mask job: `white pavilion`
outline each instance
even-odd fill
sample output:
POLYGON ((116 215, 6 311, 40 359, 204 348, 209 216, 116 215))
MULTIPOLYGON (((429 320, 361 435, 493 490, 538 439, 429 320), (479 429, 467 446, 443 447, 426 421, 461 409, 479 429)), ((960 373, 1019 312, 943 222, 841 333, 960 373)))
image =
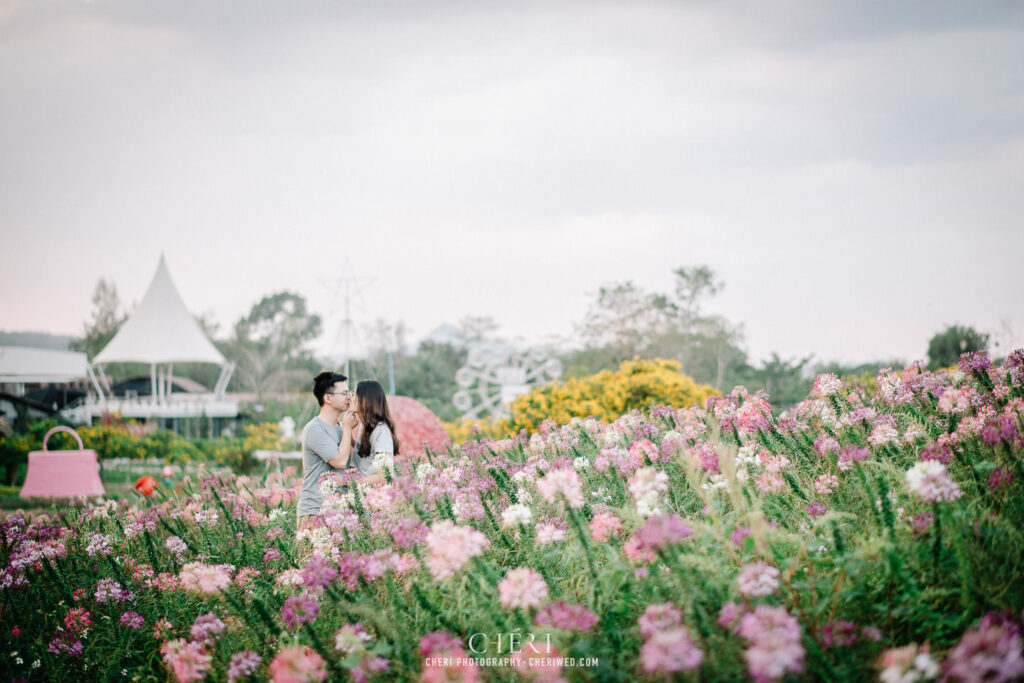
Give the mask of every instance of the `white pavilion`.
POLYGON ((158 421, 161 426, 177 430, 178 421, 194 418, 210 418, 211 432, 219 432, 225 421, 238 417, 238 403, 225 395, 234 367, 216 348, 187 309, 169 273, 165 260, 162 255, 156 272, 140 304, 109 343, 93 360, 88 369, 91 391, 84 401, 62 412, 68 419, 79 424, 88 424, 105 413, 118 413, 123 417, 158 421), (117 362, 143 363, 150 366, 150 395, 135 395, 115 396, 103 369, 103 365, 117 362), (172 391, 174 363, 209 363, 221 366, 220 376, 212 391, 202 392, 172 391))

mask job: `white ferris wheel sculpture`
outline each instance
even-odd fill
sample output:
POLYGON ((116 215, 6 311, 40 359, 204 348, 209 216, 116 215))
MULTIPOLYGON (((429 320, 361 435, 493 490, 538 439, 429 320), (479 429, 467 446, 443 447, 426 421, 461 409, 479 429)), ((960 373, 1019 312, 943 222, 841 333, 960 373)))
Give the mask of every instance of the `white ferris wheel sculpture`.
POLYGON ((455 379, 460 389, 453 397, 453 403, 466 419, 477 419, 485 415, 495 418, 505 418, 509 416, 508 406, 518 396, 561 376, 562 372, 561 362, 556 358, 550 358, 541 349, 521 350, 502 342, 488 342, 471 348, 465 365, 456 372, 455 379))

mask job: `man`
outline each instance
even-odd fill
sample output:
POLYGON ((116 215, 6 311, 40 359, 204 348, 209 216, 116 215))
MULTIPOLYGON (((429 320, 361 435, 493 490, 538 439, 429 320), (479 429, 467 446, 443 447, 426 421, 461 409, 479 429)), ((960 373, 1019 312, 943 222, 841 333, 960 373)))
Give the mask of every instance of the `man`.
POLYGON ((313 393, 320 407, 320 413, 306 424, 302 432, 303 482, 298 501, 298 529, 312 528, 315 515, 319 513, 323 498, 319 491, 319 481, 322 474, 342 470, 349 466, 354 443, 353 432, 359 421, 355 411, 347 412, 350 400, 346 376, 328 371, 315 376, 313 383, 313 393), (345 414, 339 426, 339 416, 345 414))

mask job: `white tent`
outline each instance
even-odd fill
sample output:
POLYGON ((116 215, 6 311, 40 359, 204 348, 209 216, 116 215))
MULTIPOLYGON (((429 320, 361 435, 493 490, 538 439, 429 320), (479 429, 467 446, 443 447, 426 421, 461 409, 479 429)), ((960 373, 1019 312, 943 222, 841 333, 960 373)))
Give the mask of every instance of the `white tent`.
POLYGON ((99 395, 103 396, 104 388, 109 389, 100 364, 115 362, 136 362, 149 364, 151 368, 151 403, 163 402, 169 399, 174 362, 196 362, 217 364, 223 368, 213 394, 222 398, 234 367, 215 347, 189 312, 170 276, 164 257, 161 255, 157 270, 140 304, 114 337, 93 360, 93 367, 99 369, 99 380, 92 374, 92 379, 99 395))
POLYGON ((150 285, 137 309, 108 344, 93 360, 94 364, 117 362, 137 362, 151 364, 182 362, 204 362, 222 365, 226 362, 223 356, 206 336, 186 307, 169 274, 164 257, 162 255, 157 270, 150 285))

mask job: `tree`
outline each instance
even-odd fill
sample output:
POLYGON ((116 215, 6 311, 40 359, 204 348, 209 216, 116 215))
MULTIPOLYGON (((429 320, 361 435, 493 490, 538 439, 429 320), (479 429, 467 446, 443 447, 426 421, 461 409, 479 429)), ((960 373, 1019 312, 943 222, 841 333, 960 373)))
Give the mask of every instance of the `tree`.
POLYGON ((740 369, 746 366, 746 353, 743 349, 743 327, 720 316, 704 315, 702 308, 705 301, 719 292, 725 285, 707 265, 676 268, 673 294, 646 293, 630 282, 602 287, 579 330, 586 347, 563 359, 568 369, 567 376, 579 376, 614 367, 621 361, 638 356, 646 358, 671 358, 681 362, 685 373, 701 383, 709 383, 719 389, 729 389, 734 385, 740 369))
POLYGON ((233 336, 224 346, 227 357, 236 364, 235 379, 245 388, 256 393, 258 402, 262 402, 266 393, 281 390, 291 384, 299 384, 318 365, 304 346, 321 333, 321 318, 308 312, 305 299, 299 294, 283 291, 265 297, 255 304, 248 314, 236 323, 233 336))
POLYGON ((84 352, 91 361, 113 338, 128 317, 122 306, 115 284, 101 277, 94 290, 92 297, 93 309, 91 319, 84 323, 84 335, 82 339, 72 341, 69 347, 75 351, 84 352))
POLYGON ((973 327, 964 327, 957 325, 951 325, 944 330, 936 334, 930 339, 928 349, 928 368, 932 370, 955 365, 961 354, 971 352, 987 350, 989 341, 989 334, 976 331, 973 327))
POLYGON ((674 331, 674 307, 666 295, 646 293, 631 282, 601 287, 594 302, 578 330, 588 349, 605 348, 612 352, 611 357, 615 364, 638 355, 644 355, 651 343, 674 331))

